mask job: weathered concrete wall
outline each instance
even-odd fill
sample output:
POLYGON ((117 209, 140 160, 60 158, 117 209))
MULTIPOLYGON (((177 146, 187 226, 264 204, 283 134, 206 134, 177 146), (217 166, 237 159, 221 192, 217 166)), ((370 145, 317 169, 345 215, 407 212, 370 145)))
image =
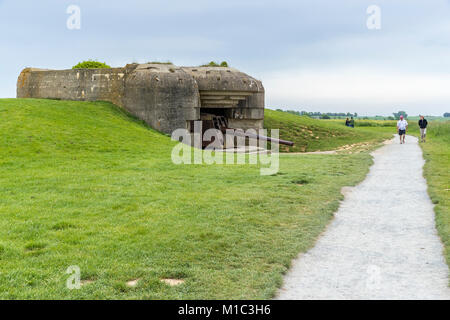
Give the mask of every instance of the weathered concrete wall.
POLYGON ((139 118, 143 120, 155 129, 166 133, 170 133, 177 128, 186 128, 188 120, 200 120, 200 114, 199 93, 196 81, 184 71, 171 65, 156 65, 144 64, 136 67, 134 71, 130 73, 125 82, 125 94, 124 105, 126 109, 139 118))
POLYGON ((69 100, 84 100, 88 101, 103 100, 112 102, 123 107, 122 101, 124 94, 125 68, 115 68, 113 69, 88 69, 66 70, 55 70, 27 69, 23 70, 19 77, 17 85, 17 97, 22 98, 45 98, 69 100))
POLYGON ((200 120, 200 112, 210 113, 214 110, 225 110, 231 127, 246 129, 251 128, 262 128, 264 115, 264 89, 261 82, 235 69, 230 68, 198 67, 178 67, 173 65, 159 64, 131 64, 122 68, 100 69, 48 70, 27 68, 22 71, 17 81, 17 98, 47 98, 69 100, 84 100, 89 101, 102 100, 109 101, 122 107, 157 130, 169 134, 175 129, 188 127, 188 123, 192 120, 200 120))

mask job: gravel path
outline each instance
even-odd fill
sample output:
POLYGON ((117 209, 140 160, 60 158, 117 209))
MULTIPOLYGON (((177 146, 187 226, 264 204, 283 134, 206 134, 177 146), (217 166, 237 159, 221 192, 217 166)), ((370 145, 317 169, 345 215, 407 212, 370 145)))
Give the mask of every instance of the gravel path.
POLYGON ((443 246, 435 228, 433 207, 427 192, 426 182, 422 175, 423 160, 422 153, 416 138, 407 135, 407 144, 399 145, 398 137, 373 153, 374 163, 366 179, 356 187, 344 190, 345 198, 331 223, 312 249, 295 260, 291 269, 285 277, 283 287, 279 290, 277 299, 450 299, 450 290, 448 286, 448 269, 443 256, 443 246))

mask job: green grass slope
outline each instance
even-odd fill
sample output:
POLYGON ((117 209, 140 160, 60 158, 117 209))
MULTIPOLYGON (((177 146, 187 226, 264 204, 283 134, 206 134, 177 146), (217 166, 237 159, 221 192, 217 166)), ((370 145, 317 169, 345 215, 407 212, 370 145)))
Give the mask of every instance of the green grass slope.
POLYGON ((345 126, 345 120, 336 121, 332 120, 322 120, 314 119, 304 116, 298 116, 284 112, 267 109, 265 111, 264 127, 270 129, 280 129, 280 138, 293 141, 296 144, 292 147, 280 146, 281 151, 288 152, 304 152, 333 150, 345 145, 363 142, 377 142, 391 138, 395 131, 395 124, 393 128, 358 127, 350 128, 345 126))
POLYGON ((166 136, 152 130, 108 103, 21 99, 0 99, 0 299, 239 299, 271 298, 281 283, 282 275, 296 255, 310 248, 339 205, 341 186, 355 184, 363 179, 372 161, 368 154, 281 156, 279 173, 271 176, 261 176, 257 165, 174 165, 170 156, 174 143, 166 136), (65 285, 68 279, 67 268, 75 265, 81 268, 82 289, 69 290, 65 285), (160 282, 164 278, 184 279, 184 284, 172 287, 160 282), (128 287, 126 282, 139 278, 136 287, 128 287))

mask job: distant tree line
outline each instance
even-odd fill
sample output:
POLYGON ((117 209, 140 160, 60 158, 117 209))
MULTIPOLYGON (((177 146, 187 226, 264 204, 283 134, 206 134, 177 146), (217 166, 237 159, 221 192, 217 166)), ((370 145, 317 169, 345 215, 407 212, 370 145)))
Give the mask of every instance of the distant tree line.
MULTIPOLYGON (((340 118, 357 118, 358 116, 357 112, 353 113, 347 112, 348 113, 339 112, 341 113, 326 112, 328 113, 316 112, 299 111, 293 110, 288 110, 276 109, 276 111, 286 112, 292 114, 300 116, 307 116, 313 118, 325 119, 340 118)), ((368 117, 366 116, 359 119, 365 119, 388 120, 399 120, 401 115, 406 119, 408 118, 408 114, 404 111, 393 112, 393 116, 386 116, 388 117, 378 115, 374 117, 368 117)), ((450 117, 450 112, 443 113, 443 117, 450 117)))
POLYGON ((346 112, 348 113, 339 113, 327 112, 329 113, 313 112, 302 111, 288 110, 276 109, 277 111, 281 111, 289 113, 300 116, 307 116, 313 118, 318 118, 325 119, 336 118, 355 117, 355 119, 358 115, 355 111, 355 113, 346 112))

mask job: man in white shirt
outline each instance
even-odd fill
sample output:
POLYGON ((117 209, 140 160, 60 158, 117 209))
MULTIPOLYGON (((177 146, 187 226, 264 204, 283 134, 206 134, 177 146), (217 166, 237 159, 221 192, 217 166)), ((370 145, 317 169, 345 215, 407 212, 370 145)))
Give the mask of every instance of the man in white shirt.
POLYGON ((408 124, 406 120, 405 121, 403 115, 400 115, 400 119, 397 123, 398 135, 399 133, 400 140, 400 144, 404 144, 405 142, 406 131, 408 127, 408 124))

